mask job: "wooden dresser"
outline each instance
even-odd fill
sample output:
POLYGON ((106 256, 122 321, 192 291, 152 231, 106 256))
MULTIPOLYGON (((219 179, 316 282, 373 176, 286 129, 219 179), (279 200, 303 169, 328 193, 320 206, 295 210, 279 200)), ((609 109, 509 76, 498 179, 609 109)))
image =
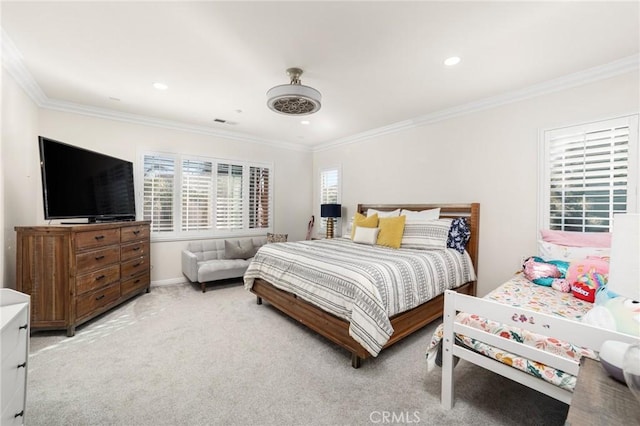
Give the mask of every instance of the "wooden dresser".
POLYGON ((68 336, 74 336, 76 326, 89 320, 140 293, 150 291, 150 221, 93 224, 17 227, 17 290, 31 296, 31 330, 56 329, 66 329, 68 336))

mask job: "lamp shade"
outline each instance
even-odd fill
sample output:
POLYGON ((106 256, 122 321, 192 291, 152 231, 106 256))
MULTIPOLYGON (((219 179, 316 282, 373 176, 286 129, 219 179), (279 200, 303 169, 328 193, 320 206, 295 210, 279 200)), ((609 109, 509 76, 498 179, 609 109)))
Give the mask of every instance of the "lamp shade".
POLYGON ((610 260, 609 275, 607 285, 607 290, 616 294, 633 300, 640 301, 640 214, 619 214, 614 216, 612 242, 610 260))
POLYGON ((341 217, 341 204, 321 204, 321 217, 326 218, 334 218, 341 217))

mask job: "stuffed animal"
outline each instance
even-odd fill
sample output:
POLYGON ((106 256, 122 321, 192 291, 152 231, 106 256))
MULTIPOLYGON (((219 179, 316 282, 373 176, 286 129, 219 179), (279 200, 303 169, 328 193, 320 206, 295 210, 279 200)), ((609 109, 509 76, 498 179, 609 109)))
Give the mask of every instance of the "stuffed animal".
POLYGON ((609 262, 607 258, 590 256, 585 258, 572 261, 569 267, 566 277, 570 284, 574 296, 580 299, 593 303, 595 300, 597 290, 605 286, 608 279, 609 267, 609 262))
POLYGON ((606 287, 602 287, 597 293, 595 306, 582 318, 583 322, 599 327, 631 335, 640 337, 640 302, 636 301, 608 292, 606 287))
POLYGON ((559 291, 566 292, 570 292, 570 284, 564 279, 569 266, 568 262, 557 260, 546 261, 540 257, 532 256, 525 261, 523 265, 523 269, 525 277, 536 284, 544 286, 549 286, 559 291))

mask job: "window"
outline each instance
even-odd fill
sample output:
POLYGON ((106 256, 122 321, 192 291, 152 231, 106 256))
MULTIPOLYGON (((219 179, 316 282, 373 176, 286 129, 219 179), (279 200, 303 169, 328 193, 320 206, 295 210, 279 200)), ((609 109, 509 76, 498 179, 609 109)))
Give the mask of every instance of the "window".
POLYGON ((161 153, 143 153, 143 162, 142 214, 144 220, 152 220, 151 229, 156 238, 191 238, 200 236, 246 234, 268 232, 271 226, 272 198, 272 167, 268 165, 250 163, 161 153))
MULTIPOLYGON (((321 170, 320 179, 320 204, 331 204, 340 203, 340 170, 337 168, 329 168, 321 170)), ((326 218, 321 218, 321 229, 326 229, 326 218)))
POLYGON ((547 229, 582 232, 609 232, 614 213, 633 212, 637 211, 638 161, 638 116, 635 115, 581 125, 551 130, 544 133, 543 148, 543 183, 541 209, 541 228, 547 229))

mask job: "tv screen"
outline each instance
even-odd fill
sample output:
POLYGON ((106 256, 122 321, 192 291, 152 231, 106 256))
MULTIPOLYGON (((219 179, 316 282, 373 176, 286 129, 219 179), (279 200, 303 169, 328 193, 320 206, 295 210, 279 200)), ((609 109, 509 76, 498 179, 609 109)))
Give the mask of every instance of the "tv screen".
POLYGON ((135 206, 133 166, 131 162, 81 148, 40 136, 39 141, 45 219, 88 218, 90 222, 117 220, 135 220, 135 206))

